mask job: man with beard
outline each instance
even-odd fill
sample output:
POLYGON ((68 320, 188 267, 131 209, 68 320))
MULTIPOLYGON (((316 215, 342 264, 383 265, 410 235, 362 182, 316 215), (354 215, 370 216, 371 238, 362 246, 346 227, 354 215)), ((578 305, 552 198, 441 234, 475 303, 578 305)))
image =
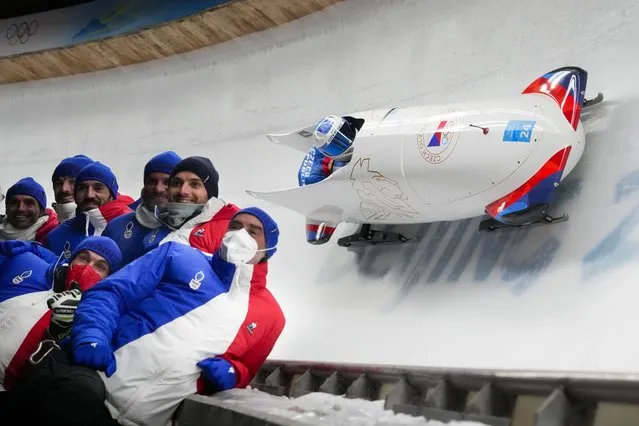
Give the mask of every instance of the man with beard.
MULTIPOLYGON (((136 218, 144 217, 145 226, 154 229, 143 236, 143 243, 136 246, 142 250, 132 249, 125 264, 169 241, 173 241, 192 246, 210 255, 219 248, 222 238, 234 214, 240 209, 236 206, 228 203, 218 197, 219 174, 209 159, 204 157, 194 156, 182 160, 172 169, 168 183, 168 203, 164 203, 161 197, 155 197, 155 212, 152 219, 147 213, 151 211, 149 205, 143 212, 144 216, 136 214, 136 218), (153 219, 157 220, 158 225, 153 223, 153 219)), ((128 230, 135 231, 134 225, 118 221, 113 227, 109 227, 105 234, 116 241, 123 251, 127 251, 126 247, 128 230)))
POLYGON ((27 177, 20 180, 8 189, 6 200, 6 216, 0 222, 0 241, 14 240, 43 242, 46 238, 48 233, 58 226, 58 219, 56 214, 52 209, 46 208, 47 202, 44 188, 31 177, 27 177))
POLYGON ((57 214, 60 223, 75 217, 77 207, 74 200, 74 190, 75 178, 78 172, 85 166, 93 162, 90 158, 84 155, 74 155, 76 156, 66 158, 61 161, 55 169, 52 176, 52 180, 55 202, 51 206, 57 214))
POLYGON ((204 157, 194 156, 186 158, 176 165, 171 174, 168 192, 169 202, 166 206, 158 209, 158 217, 160 221, 172 230, 159 244, 163 244, 172 241, 191 246, 211 255, 220 247, 222 239, 233 216, 239 209, 236 205, 228 203, 218 197, 219 174, 209 159, 204 157))
POLYGON ((99 162, 92 162, 80 170, 76 176, 74 188, 74 200, 77 205, 76 216, 72 219, 68 220, 49 233, 46 242, 46 247, 57 255, 63 254, 66 260, 70 258, 71 253, 80 242, 91 235, 101 235, 110 221, 132 211, 127 206, 133 202, 133 198, 118 194, 118 181, 109 167, 99 162))
POLYGON ((120 248, 123 255, 123 263, 127 264, 159 245, 159 242, 172 230, 162 224, 155 215, 156 209, 164 208, 168 202, 168 191, 170 175, 173 169, 182 159, 179 155, 172 151, 166 151, 155 156, 148 161, 144 168, 143 181, 143 187, 140 202, 135 211, 116 218, 107 225, 103 235, 113 239, 120 248))

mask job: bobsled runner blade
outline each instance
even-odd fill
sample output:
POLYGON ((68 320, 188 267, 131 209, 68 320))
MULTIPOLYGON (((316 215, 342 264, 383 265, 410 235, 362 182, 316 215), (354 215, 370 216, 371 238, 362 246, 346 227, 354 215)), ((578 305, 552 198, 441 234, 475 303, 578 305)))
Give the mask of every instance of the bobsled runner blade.
POLYGON ((370 224, 363 224, 359 231, 348 236, 340 238, 338 241, 338 245, 344 247, 360 246, 399 244, 416 241, 417 237, 409 238, 399 233, 372 229, 370 224))
POLYGON ((313 133, 315 129, 316 125, 312 125, 289 133, 277 134, 268 134, 267 137, 270 141, 279 145, 286 146, 300 151, 306 153, 309 151, 314 144, 313 133))
POLYGON ((604 96, 603 93, 599 92, 595 98, 589 99, 584 100, 583 108, 591 107, 600 103, 604 100, 604 96))
POLYGON ((568 214, 564 214, 556 217, 548 215, 536 221, 520 225, 509 225, 492 218, 487 218, 481 221, 479 225, 479 231, 490 231, 490 232, 498 230, 514 230, 525 229, 558 223, 566 222, 569 218, 568 214))

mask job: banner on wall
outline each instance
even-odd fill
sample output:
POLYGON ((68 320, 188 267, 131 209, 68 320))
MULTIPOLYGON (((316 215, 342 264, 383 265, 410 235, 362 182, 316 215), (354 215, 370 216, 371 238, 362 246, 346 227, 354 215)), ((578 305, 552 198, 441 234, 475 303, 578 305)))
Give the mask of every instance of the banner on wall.
POLYGON ((128 33, 133 33, 143 29, 186 17, 226 3, 232 0, 98 0, 73 7, 8 19, 0 20, 0 58, 19 54, 66 47, 91 41, 95 41, 128 33))

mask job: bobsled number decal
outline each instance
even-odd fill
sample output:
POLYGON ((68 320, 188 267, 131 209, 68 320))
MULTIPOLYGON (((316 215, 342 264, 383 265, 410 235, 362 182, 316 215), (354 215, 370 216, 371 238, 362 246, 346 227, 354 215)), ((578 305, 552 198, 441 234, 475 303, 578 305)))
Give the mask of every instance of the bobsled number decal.
POLYGON ((508 122, 508 123, 504 131, 503 140, 505 142, 522 142, 529 143, 531 139, 533 129, 534 129, 536 121, 526 121, 512 120, 508 122))

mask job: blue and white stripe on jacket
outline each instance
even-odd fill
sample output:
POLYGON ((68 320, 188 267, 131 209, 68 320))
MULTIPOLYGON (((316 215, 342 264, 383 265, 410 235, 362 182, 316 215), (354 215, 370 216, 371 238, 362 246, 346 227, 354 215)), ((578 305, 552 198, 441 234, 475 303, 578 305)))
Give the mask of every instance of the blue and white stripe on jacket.
POLYGON ((14 256, 6 257, 0 255, 0 391, 5 378, 5 374, 14 357, 34 326, 48 310, 46 301, 52 294, 52 283, 48 271, 51 265, 46 261, 30 251, 14 256))
POLYGON ((253 267, 249 264, 236 268, 215 255, 211 258, 198 250, 179 243, 169 242, 146 254, 105 279, 85 293, 74 318, 72 333, 73 345, 98 341, 109 343, 116 357, 117 370, 109 379, 103 375, 108 395, 106 403, 113 417, 124 425, 165 425, 183 399, 195 393, 200 370, 196 365, 199 361, 225 352, 240 328, 246 315, 253 267))

